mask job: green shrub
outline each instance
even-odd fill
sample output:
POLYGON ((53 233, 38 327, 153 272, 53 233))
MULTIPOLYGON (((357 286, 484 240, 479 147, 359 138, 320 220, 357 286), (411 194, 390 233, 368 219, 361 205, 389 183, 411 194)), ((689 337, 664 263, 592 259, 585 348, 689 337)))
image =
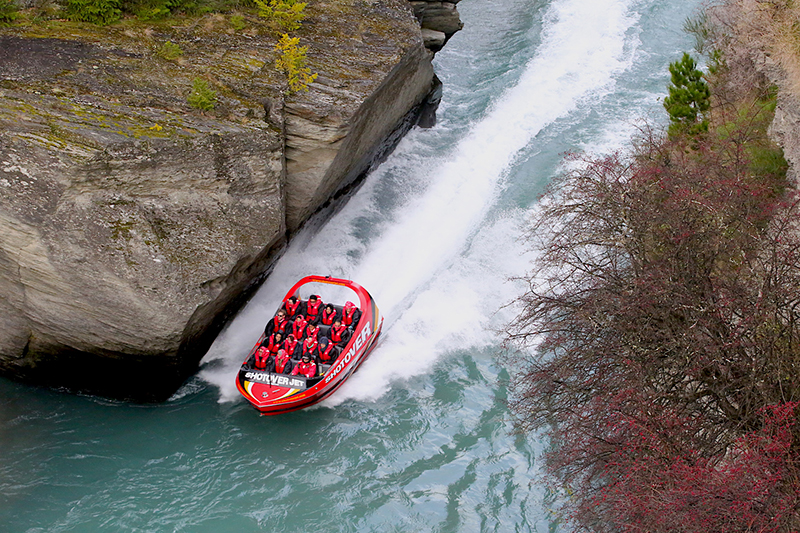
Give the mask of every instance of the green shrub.
POLYGON ((16 4, 13 0, 0 0, 0 25, 13 23, 19 16, 18 8, 16 4))
POLYGON ((122 6, 122 10, 127 13, 131 13, 141 20, 153 20, 162 19, 172 15, 178 12, 182 12, 188 14, 194 14, 200 10, 197 1, 193 0, 123 0, 122 6))
POLYGON ((299 47, 299 38, 291 38, 287 34, 283 34, 280 40, 276 45, 276 49, 280 54, 276 62, 276 66, 286 74, 290 93, 308 90, 308 84, 312 83, 316 78, 317 74, 312 74, 310 68, 306 66, 306 56, 308 47, 299 47))
POLYGON ((166 41, 158 50, 157 55, 162 58, 168 60, 172 60, 176 59, 181 56, 183 52, 179 45, 175 44, 170 41, 166 41))
POLYGON ((240 14, 234 14, 230 16, 229 22, 232 28, 236 31, 240 31, 246 27, 246 22, 244 17, 240 14))
POLYGON ((65 18, 72 21, 83 22, 87 22, 99 25, 105 25, 118 21, 121 15, 120 4, 120 0, 66 0, 65 8, 65 18))
POLYGON ((278 27, 284 31, 292 31, 298 29, 302 21, 306 16, 304 10, 307 4, 294 0, 254 0, 259 10, 259 15, 271 22, 274 22, 278 27))
POLYGON ((216 91, 210 88, 205 80, 196 77, 193 82, 193 87, 192 92, 187 99, 190 106, 203 111, 208 111, 214 108, 216 104, 216 91))

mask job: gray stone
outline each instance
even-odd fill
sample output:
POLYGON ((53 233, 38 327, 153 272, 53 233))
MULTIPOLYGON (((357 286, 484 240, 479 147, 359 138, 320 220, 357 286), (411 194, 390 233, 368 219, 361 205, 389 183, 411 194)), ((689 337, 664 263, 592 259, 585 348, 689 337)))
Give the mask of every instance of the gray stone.
POLYGON ((422 28, 422 35, 424 44, 426 48, 431 49, 439 49, 445 44, 446 40, 446 34, 440 31, 430 29, 426 28, 422 28))

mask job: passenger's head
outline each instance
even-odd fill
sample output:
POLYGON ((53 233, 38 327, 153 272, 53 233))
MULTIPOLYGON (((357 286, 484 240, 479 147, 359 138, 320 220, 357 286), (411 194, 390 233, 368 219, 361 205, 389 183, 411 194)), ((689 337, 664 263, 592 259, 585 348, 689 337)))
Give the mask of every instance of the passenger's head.
POLYGON ((293 334, 289 334, 288 336, 287 334, 287 339, 285 340, 293 342, 296 340, 293 334))
POLYGON ((312 295, 309 296, 309 302, 316 302, 318 298, 317 297, 317 296, 312 294, 312 295))
POLYGON ((298 296, 292 296, 288 299, 293 303, 296 303, 298 298, 296 297, 298 296))
POLYGON ((306 363, 310 362, 310 356, 307 354, 303 354, 301 358, 302 361, 306 363))
POLYGON ((283 338, 282 334, 280 332, 276 332, 274 335, 274 340, 275 342, 279 342, 284 339, 283 338))
POLYGON ((280 319, 278 320, 282 320, 286 317, 286 313, 283 310, 279 310, 277 314, 275 315, 280 319))
POLYGON ((333 325, 339 327, 337 326, 341 326, 341 320, 337 318, 336 320, 335 318, 333 325))
POLYGON ((327 304, 326 306, 326 310, 330 311, 328 312, 334 311, 334 308, 332 304, 327 304))
POLYGON ((280 349, 277 354, 279 358, 286 358, 287 356, 286 350, 280 349))
POLYGON ((304 320, 304 316, 302 314, 298 314, 296 318, 296 320, 302 321, 304 320))

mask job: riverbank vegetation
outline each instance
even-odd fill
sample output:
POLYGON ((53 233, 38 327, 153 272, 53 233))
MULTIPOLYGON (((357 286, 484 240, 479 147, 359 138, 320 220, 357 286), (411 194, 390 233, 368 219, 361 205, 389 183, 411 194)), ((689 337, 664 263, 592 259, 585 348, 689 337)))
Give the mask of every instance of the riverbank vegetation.
MULTIPOLYGON (((193 32, 207 26, 210 39, 218 38, 221 20, 226 32, 275 37, 274 52, 276 56, 271 62, 286 79, 286 93, 290 94, 306 90, 316 77, 307 66, 308 46, 299 46, 300 38, 289 34, 300 28, 307 15, 305 10, 307 3, 296 0, 65 0, 36 2, 33 7, 21 11, 13 0, 0 0, 0 25, 14 26, 40 37, 60 37, 64 33, 71 39, 84 32, 90 40, 95 40, 91 34, 108 29, 109 33, 120 30, 127 34, 142 32, 150 38, 154 35, 175 33, 176 29, 188 29, 193 32)), ((209 112, 215 105, 215 98, 207 98, 214 90, 206 86, 205 92, 199 92, 196 79, 187 99, 191 106, 209 112)), ((156 49, 156 57, 170 62, 179 59, 183 52, 178 44, 166 39, 156 49)), ((209 84, 205 79, 199 83, 209 84)))
POLYGON ((722 27, 705 34, 711 45, 712 69, 700 80, 689 56, 673 63, 670 96, 664 104, 671 117, 669 132, 645 126, 629 151, 602 157, 570 156, 570 170, 548 193, 527 238, 540 254, 533 272, 525 279, 531 288, 518 300, 523 312, 506 331, 510 342, 536 347, 514 379, 512 404, 520 431, 546 430, 552 442, 545 470, 562 491, 563 512, 578 530, 648 532, 797 531, 800 527, 800 205, 795 184, 788 181, 782 151, 766 136, 775 108, 775 89, 730 47, 734 40, 722 27))

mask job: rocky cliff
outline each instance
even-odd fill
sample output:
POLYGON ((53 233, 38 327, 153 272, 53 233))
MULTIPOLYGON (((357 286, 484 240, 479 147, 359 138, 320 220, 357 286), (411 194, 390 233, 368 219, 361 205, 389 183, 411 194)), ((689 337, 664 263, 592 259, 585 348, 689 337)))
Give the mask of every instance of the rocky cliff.
POLYGON ((120 24, 105 28, 63 23, 5 28, 0 40, 0 373, 27 381, 140 400, 165 399, 193 370, 223 325, 264 277, 288 240, 309 217, 352 186, 393 148, 399 137, 435 104, 437 84, 431 64, 432 55, 461 27, 454 2, 316 0, 308 4, 308 18, 297 34, 308 48, 309 66, 319 75, 308 91, 287 96, 284 77, 275 69, 274 35, 252 14, 243 25, 223 15, 149 27, 120 24), (216 93, 216 107, 205 113, 189 106, 187 98, 195 79, 205 80, 216 93), (179 46, 180 54, 164 54, 166 42, 179 46))

